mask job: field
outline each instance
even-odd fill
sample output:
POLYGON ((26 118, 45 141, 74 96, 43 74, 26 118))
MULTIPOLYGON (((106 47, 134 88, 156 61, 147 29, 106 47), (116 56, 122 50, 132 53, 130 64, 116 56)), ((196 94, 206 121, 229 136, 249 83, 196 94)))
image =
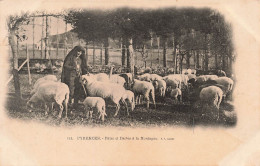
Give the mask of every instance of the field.
MULTIPOLYGON (((231 103, 226 103, 222 104, 220 109, 221 111, 220 118, 217 122, 216 118, 207 109, 203 111, 199 108, 192 107, 188 102, 185 103, 175 104, 169 99, 164 102, 157 101, 157 109, 155 110, 152 103, 150 105, 151 109, 146 109, 145 104, 137 105, 134 111, 130 113, 130 117, 126 116, 126 112, 124 107, 121 107, 118 117, 113 117, 115 110, 115 106, 108 102, 107 110, 106 111, 108 116, 106 117, 104 122, 102 122, 95 117, 91 121, 90 119, 86 119, 84 110, 81 104, 78 109, 71 114, 69 109, 68 119, 57 119, 57 111, 50 112, 48 116, 44 115, 44 108, 38 108, 34 110, 30 113, 26 108, 26 103, 29 97, 30 97, 29 93, 33 86, 28 84, 28 75, 24 74, 20 74, 21 89, 23 96, 23 100, 19 101, 15 100, 13 92, 14 92, 12 81, 10 82, 8 87, 9 91, 5 107, 10 118, 19 119, 25 121, 34 121, 48 125, 57 126, 74 126, 76 125, 94 127, 116 126, 131 127, 173 127, 180 126, 193 127, 198 125, 207 126, 216 126, 231 127, 235 125, 237 120, 236 118, 236 114, 233 107, 231 103)), ((32 82, 33 84, 36 80, 45 75, 39 74, 32 74, 32 82)), ((58 79, 61 74, 57 74, 58 79)))
MULTIPOLYGON (((108 115, 105 120, 105 122, 102 122, 95 117, 91 120, 86 119, 82 104, 73 114, 69 114, 66 121, 63 117, 61 120, 57 119, 57 110, 47 116, 44 115, 44 108, 36 108, 33 112, 29 113, 26 108, 26 103, 30 96, 29 94, 35 81, 39 78, 44 76, 44 74, 32 74, 32 85, 28 85, 28 75, 24 74, 20 74, 20 81, 21 91, 24 99, 21 101, 15 101, 14 94, 13 79, 8 85, 8 92, 6 106, 7 113, 10 118, 20 119, 26 121, 35 121, 49 125, 62 126, 68 126, 79 125, 95 127, 96 126, 114 126, 137 127, 173 126, 181 126, 192 127, 196 125, 232 127, 236 124, 236 114, 232 105, 228 103, 222 104, 220 110, 221 110, 220 119, 217 121, 215 117, 208 112, 207 110, 203 112, 200 108, 195 108, 187 102, 185 103, 175 104, 169 99, 165 102, 161 102, 157 100, 157 109, 155 110, 152 103, 150 109, 146 109, 145 104, 137 105, 134 111, 130 113, 129 117, 126 116, 125 108, 121 107, 118 117, 113 117, 115 110, 115 106, 109 103, 106 111, 108 115)), ((121 65, 121 54, 120 49, 110 49, 110 64, 121 65)), ((149 52, 147 60, 147 66, 162 66, 162 58, 159 65, 158 60, 158 50, 154 49, 151 59, 151 52, 149 52)), ((60 50, 58 55, 56 58, 56 50, 52 50, 51 55, 52 58, 64 59, 64 50, 60 50)), ((135 58, 138 66, 144 66, 144 62, 139 52, 135 52, 136 57, 135 58)), ((168 67, 172 67, 172 50, 168 49, 167 55, 168 67)), ((93 50, 89 49, 88 55, 89 55, 88 65, 93 65, 93 50)), ((100 50, 96 50, 95 55, 96 64, 100 64, 100 50)), ((20 50, 20 58, 26 58, 25 51, 20 50)), ((35 58, 40 58, 40 50, 36 50, 35 58)), ((210 66, 213 66, 213 58, 210 58, 210 66)), ((29 51, 30 58, 33 58, 31 49, 29 51)), ((59 71, 56 75, 59 80, 60 76, 59 71)), ((193 57, 190 60, 192 67, 193 63, 193 57)), ((160 50, 160 55, 162 56, 162 50, 160 50)), ((184 69, 185 67, 185 59, 184 61, 184 69)), ((104 54, 103 56, 103 63, 104 61, 104 54)))
MULTIPOLYGON (((162 67, 163 65, 163 57, 162 59, 163 54, 163 50, 161 49, 159 50, 159 54, 160 60, 159 62, 158 55, 158 49, 155 49, 151 50, 147 50, 145 56, 147 56, 146 61, 146 66, 149 67, 162 67)), ((116 49, 110 48, 109 51, 109 62, 110 64, 121 65, 121 51, 120 49, 116 49)), ((65 52, 63 49, 59 49, 58 53, 57 55, 57 50, 54 49, 50 50, 50 58, 53 59, 62 59, 62 61, 65 57, 65 52)), ((134 57, 136 65, 136 66, 140 67, 144 67, 145 65, 144 60, 142 57, 141 53, 135 50, 134 57)), ((167 59, 167 67, 173 67, 173 50, 169 48, 167 51, 166 55, 167 59)), ((41 50, 35 50, 35 54, 33 57, 33 50, 29 50, 28 53, 31 59, 36 58, 44 58, 44 50, 42 51, 43 53, 43 57, 41 57, 41 50)), ((101 56, 100 55, 100 49, 96 49, 95 52, 95 65, 100 65, 101 56)), ((93 65, 93 49, 88 49, 88 65, 93 65)), ((214 57, 209 57, 209 68, 214 68, 214 57)), ((26 51, 24 50, 20 50, 19 53, 19 58, 26 58, 26 51)), ((192 69, 194 65, 194 63, 193 55, 190 59, 190 63, 192 69)), ((103 65, 105 61, 104 52, 104 48, 102 51, 102 59, 103 65)), ((187 68, 186 67, 186 62, 184 57, 183 64, 183 69, 187 68)), ((200 66, 202 66, 202 55, 200 58, 200 66)))

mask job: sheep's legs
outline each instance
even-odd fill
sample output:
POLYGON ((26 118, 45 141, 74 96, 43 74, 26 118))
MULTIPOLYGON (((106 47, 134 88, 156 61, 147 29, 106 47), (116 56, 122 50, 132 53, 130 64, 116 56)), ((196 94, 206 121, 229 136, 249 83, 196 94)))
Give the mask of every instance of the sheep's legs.
POLYGON ((89 119, 89 115, 90 111, 89 113, 89 108, 85 108, 86 114, 86 118, 89 119))
POLYGON ((116 106, 116 111, 114 115, 114 117, 116 117, 118 113, 120 108, 120 104, 118 103, 116 106))
POLYGON ((62 116, 63 108, 64 108, 62 104, 59 104, 59 109, 60 107, 58 118, 60 119, 62 116))
POLYGON ((152 98, 154 106, 155 110, 156 108, 155 97, 152 93, 152 98))
POLYGON ((147 105, 147 109, 149 109, 149 101, 150 103, 149 97, 146 97, 147 105))
POLYGON ((93 115, 93 108, 91 108, 89 112, 90 116, 90 119, 92 119, 93 115))
POLYGON ((126 101, 122 101, 126 108, 127 114, 129 117, 129 112, 127 102, 126 101))
POLYGON ((46 103, 44 103, 45 115, 46 117, 48 115, 49 109, 49 108, 46 103))

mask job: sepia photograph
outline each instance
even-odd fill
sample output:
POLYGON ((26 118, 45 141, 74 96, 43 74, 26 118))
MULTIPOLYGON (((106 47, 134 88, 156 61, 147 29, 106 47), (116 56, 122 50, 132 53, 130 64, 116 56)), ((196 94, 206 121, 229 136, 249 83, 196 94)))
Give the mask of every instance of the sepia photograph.
POLYGON ((256 140, 260 138, 259 59, 259 1, 241 1, 228 3, 221 1, 214 3, 202 1, 190 5, 188 1, 172 2, 166 1, 142 2, 138 1, 137 5, 117 1, 91 2, 56 1, 56 3, 47 1, 31 1, 32 7, 29 2, 12 1, 8 2, 3 0, 0 4, 1 12, 1 65, 3 69, 1 83, 1 119, 0 126, 3 131, 0 136, 3 140, 0 145, 0 165, 204 165, 259 165, 260 147, 256 140))

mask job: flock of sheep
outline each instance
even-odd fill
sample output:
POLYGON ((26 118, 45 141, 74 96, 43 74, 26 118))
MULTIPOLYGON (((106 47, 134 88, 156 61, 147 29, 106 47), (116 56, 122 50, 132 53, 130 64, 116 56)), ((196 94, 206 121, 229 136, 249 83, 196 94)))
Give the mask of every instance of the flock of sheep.
MULTIPOLYGON (((160 98, 163 102, 167 98, 171 99, 175 102, 180 103, 184 100, 188 101, 191 105, 195 103, 199 102, 201 106, 208 105, 215 110, 219 119, 219 110, 220 104, 223 100, 227 100, 227 95, 231 95, 234 82, 231 78, 227 77, 223 71, 219 71, 217 75, 196 75, 196 70, 187 69, 181 74, 170 74, 163 77, 159 75, 147 73, 134 76, 130 73, 112 74, 112 68, 109 75, 104 73, 82 75, 81 78, 82 84, 85 88, 87 96, 81 104, 83 104, 86 111, 87 118, 92 118, 93 111, 96 110, 99 118, 103 121, 105 120, 106 112, 106 103, 107 99, 113 102, 116 106, 115 115, 116 117, 120 109, 120 104, 124 105, 129 116, 129 106, 131 111, 134 111, 136 104, 139 104, 145 100, 147 109, 149 109, 150 98, 153 104, 154 109, 156 109, 156 103, 160 98)), ((63 110, 65 110, 65 117, 67 118, 69 95, 70 91, 67 85, 57 80, 56 76, 52 75, 47 75, 37 80, 31 92, 32 96, 27 103, 27 106, 30 112, 36 102, 42 102, 45 107, 45 114, 48 114, 49 110, 53 108, 53 104, 58 105, 59 109, 58 118, 61 118, 63 110)))

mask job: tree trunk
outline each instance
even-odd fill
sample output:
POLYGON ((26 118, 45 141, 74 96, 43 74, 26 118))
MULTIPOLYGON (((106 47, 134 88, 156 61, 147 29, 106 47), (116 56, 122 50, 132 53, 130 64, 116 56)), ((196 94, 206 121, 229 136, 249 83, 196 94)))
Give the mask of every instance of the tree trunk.
POLYGON ((88 63, 88 42, 86 42, 85 54, 86 62, 86 66, 88 63))
POLYGON ((226 71, 225 70, 226 63, 225 60, 225 54, 223 52, 222 57, 222 70, 226 71))
POLYGON ((108 65, 109 61, 109 47, 108 49, 109 45, 109 38, 106 38, 104 42, 105 52, 105 65, 108 65))
POLYGON ((46 31, 45 44, 45 58, 46 60, 48 56, 49 58, 48 51, 48 45, 49 31, 48 17, 47 15, 46 17, 46 21, 45 19, 46 23, 46 31))
POLYGON ((198 49, 196 57, 196 61, 197 65, 196 66, 198 70, 200 67, 200 51, 198 49))
POLYGON ((157 41, 158 51, 158 66, 160 66, 160 37, 157 37, 157 41))
MULTIPOLYGON (((173 38, 173 67, 177 66, 176 65, 176 45, 177 47, 176 42, 174 36, 173 38)), ((175 70, 175 72, 176 72, 176 71, 175 70)))
POLYGON ((194 60, 193 58, 194 62, 194 69, 198 68, 197 67, 197 64, 196 59, 197 61, 196 56, 197 51, 193 50, 193 53, 194 57, 193 55, 194 60))
POLYGON ((93 40, 93 66, 95 66, 95 58, 96 60, 95 53, 95 42, 93 40))
POLYGON ((232 64, 233 66, 233 61, 232 56, 229 56, 229 70, 230 74, 233 73, 232 69, 233 71, 233 67, 232 64))
POLYGON ((208 53, 207 40, 207 34, 205 34, 205 57, 204 62, 205 60, 205 65, 204 68, 205 66, 205 71, 208 71, 208 53))
POLYGON ((126 45, 125 38, 122 38, 122 66, 125 66, 126 56, 126 45))
POLYGON ((179 71, 180 75, 182 73, 183 61, 185 54, 181 55, 183 54, 180 54, 180 60, 179 71))
POLYGON ((130 66, 131 66, 130 61, 130 56, 129 43, 129 39, 127 39, 126 44, 127 60, 127 64, 128 72, 130 72, 131 71, 130 66))
POLYGON ((215 53, 215 68, 218 69, 218 60, 217 53, 215 53))
POLYGON ((132 38, 128 38, 126 46, 127 44, 128 48, 129 49, 127 49, 129 53, 128 59, 129 59, 130 74, 131 72, 134 77, 134 67, 135 63, 134 62, 134 51, 132 43, 132 38))
POLYGON ((188 51, 186 57, 187 57, 186 60, 186 68, 190 68, 190 51, 188 51))
POLYGON ((163 67, 167 67, 167 39, 165 38, 163 38, 163 67))
POLYGON ((14 36, 15 38, 15 32, 10 30, 9 39, 9 44, 10 44, 13 56, 13 74, 14 84, 15 92, 17 99, 21 99, 20 83, 19 83, 18 66, 18 58, 17 49, 14 47, 16 46, 14 36))
POLYGON ((103 52, 103 45, 101 45, 100 52, 100 65, 102 65, 103 54, 102 50, 103 52))

